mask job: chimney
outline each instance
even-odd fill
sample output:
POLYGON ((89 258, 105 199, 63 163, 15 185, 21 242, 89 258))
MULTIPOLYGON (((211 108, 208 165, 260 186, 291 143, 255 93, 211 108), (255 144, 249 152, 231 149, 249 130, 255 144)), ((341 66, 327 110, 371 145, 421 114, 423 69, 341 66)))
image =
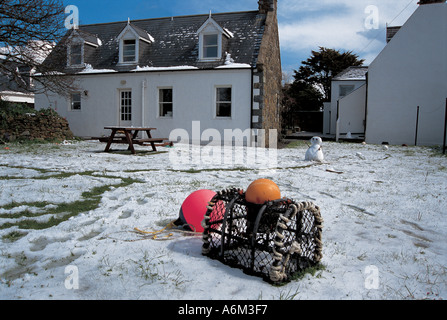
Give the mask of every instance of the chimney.
POLYGON ((392 27, 387 26, 386 31, 386 41, 388 44, 391 40, 400 29, 401 28, 400 26, 396 26, 392 27))
POLYGON ((445 0, 421 0, 417 3, 420 5, 423 5, 437 3, 444 3, 447 1, 445 0))
POLYGON ((277 0, 260 0, 258 1, 259 9, 259 13, 262 14, 267 14, 267 13, 272 11, 276 11, 277 7, 277 0))

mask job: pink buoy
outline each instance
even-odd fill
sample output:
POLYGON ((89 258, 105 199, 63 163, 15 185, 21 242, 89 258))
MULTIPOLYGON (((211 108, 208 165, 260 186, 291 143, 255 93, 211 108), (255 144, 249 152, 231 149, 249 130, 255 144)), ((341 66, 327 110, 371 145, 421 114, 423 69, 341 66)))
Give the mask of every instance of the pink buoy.
POLYGON ((195 232, 203 232, 203 228, 201 224, 207 211, 208 201, 209 203, 216 194, 217 193, 211 190, 203 189, 202 190, 198 190, 189 195, 184 201, 180 209, 180 220, 191 227, 195 232))

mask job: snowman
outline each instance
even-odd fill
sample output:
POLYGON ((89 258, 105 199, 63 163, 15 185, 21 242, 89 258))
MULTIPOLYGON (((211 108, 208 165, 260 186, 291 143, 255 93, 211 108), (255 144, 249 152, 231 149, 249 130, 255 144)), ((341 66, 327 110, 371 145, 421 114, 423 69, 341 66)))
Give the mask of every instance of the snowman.
POLYGON ((322 139, 319 137, 314 137, 309 141, 311 141, 311 145, 307 151, 305 155, 305 160, 308 161, 322 161, 324 160, 324 156, 322 150, 322 139))

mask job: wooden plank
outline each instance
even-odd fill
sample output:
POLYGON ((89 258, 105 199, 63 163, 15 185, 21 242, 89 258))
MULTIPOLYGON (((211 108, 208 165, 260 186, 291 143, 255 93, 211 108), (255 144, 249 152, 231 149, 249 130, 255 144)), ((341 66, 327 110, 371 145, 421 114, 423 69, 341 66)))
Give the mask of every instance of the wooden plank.
POLYGON ((163 142, 164 140, 168 140, 168 138, 149 138, 145 139, 133 139, 134 144, 135 143, 139 143, 138 144, 140 143, 153 142, 163 142))
MULTIPOLYGON (((126 139, 125 137, 119 138, 115 136, 115 137, 112 141, 112 143, 127 143, 126 139)), ((106 144, 109 140, 109 137, 99 137, 101 138, 96 138, 101 142, 106 142, 106 144)))
POLYGON ((152 146, 153 151, 157 151, 156 146, 174 145, 170 141, 163 142, 169 138, 152 138, 151 134, 151 130, 156 130, 156 128, 142 127, 133 127, 111 126, 106 126, 105 129, 109 129, 113 131, 109 137, 98 137, 99 141, 108 143, 105 149, 106 153, 110 149, 110 145, 113 143, 128 144, 128 150, 130 150, 132 154, 136 154, 136 150, 134 148, 134 143, 143 146, 152 146), (146 131, 148 138, 137 138, 138 132, 146 131))
POLYGON ((150 130, 148 131, 155 130, 156 130, 156 128, 150 127, 132 127, 114 126, 107 126, 103 128, 106 129, 116 130, 133 131, 135 130, 140 131, 145 131, 150 130))

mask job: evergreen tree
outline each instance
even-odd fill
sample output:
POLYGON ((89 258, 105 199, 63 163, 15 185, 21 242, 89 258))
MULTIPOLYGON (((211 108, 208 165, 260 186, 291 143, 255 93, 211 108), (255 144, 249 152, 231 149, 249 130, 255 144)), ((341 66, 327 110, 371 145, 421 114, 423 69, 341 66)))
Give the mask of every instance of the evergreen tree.
MULTIPOLYGON (((312 56, 305 61, 302 61, 302 65, 297 72, 295 69, 293 89, 302 90, 304 82, 306 85, 307 93, 315 95, 314 99, 310 99, 313 101, 319 100, 321 95, 322 102, 330 101, 331 93, 331 82, 332 78, 345 69, 351 66, 359 66, 363 65, 364 60, 359 60, 357 55, 352 53, 352 51, 345 52, 341 52, 337 50, 319 47, 319 51, 312 51, 312 56)), ((290 93, 294 96, 301 95, 294 90, 290 93)), ((307 94, 305 94, 305 99, 308 100, 307 94)), ((296 103, 300 106, 300 101, 296 103)))

